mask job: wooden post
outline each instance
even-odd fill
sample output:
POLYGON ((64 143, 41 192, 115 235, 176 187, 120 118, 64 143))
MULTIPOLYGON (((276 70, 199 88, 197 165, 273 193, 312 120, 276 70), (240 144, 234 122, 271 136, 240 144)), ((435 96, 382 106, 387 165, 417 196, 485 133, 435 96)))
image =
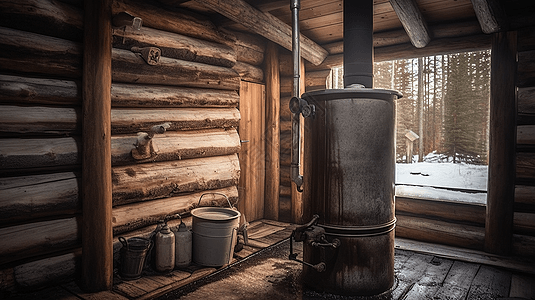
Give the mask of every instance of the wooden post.
POLYGON ((278 220, 279 216, 280 171, 280 82, 278 45, 272 42, 268 42, 265 55, 266 69, 265 77, 266 85, 266 150, 265 201, 264 218, 274 220, 278 220))
POLYGON ((486 217, 485 226, 485 251, 501 255, 510 255, 512 246, 514 193, 516 172, 515 167, 516 115, 516 91, 515 82, 516 74, 517 32, 501 32, 494 34, 492 42, 490 108, 490 125, 489 144, 490 150, 486 217))
MULTIPOLYGON (((292 222, 296 224, 302 224, 309 220, 303 220, 304 212, 304 208, 303 201, 302 192, 297 191, 297 186, 292 180, 291 185, 291 210, 292 222)), ((301 124, 300 128, 301 132, 301 139, 299 148, 301 161, 300 162, 300 174, 303 174, 304 138, 304 120, 301 116, 301 124)), ((301 67, 300 78, 300 87, 301 95, 305 90, 305 66, 303 58, 301 58, 300 69, 301 67)), ((308 174, 302 176, 310 176, 308 174)))
POLYGON ((111 222, 112 210, 111 150, 111 58, 112 50, 111 43, 112 39, 111 32, 111 0, 97 0, 93 1, 84 1, 84 25, 83 82, 82 86, 83 104, 83 125, 82 176, 81 197, 83 202, 82 245, 83 249, 82 262, 82 288, 90 292, 111 290, 113 281, 113 261, 112 226, 111 222))

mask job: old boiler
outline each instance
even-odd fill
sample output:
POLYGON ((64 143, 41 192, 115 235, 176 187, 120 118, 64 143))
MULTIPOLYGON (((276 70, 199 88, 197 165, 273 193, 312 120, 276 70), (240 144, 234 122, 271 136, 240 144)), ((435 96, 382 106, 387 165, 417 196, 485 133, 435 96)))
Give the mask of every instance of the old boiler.
POLYGON ((373 0, 344 1, 344 80, 346 88, 308 92, 299 97, 298 83, 299 75, 298 32, 298 19, 299 1, 293 0, 291 6, 293 12, 294 52, 294 96, 289 104, 293 114, 292 133, 292 179, 303 192, 304 210, 304 219, 311 222, 296 229, 292 235, 295 242, 303 241, 303 259, 298 259, 291 248, 290 259, 303 262, 303 282, 314 289, 335 294, 350 295, 376 295, 390 291, 394 284, 394 231, 396 220, 394 212, 395 140, 395 100, 402 96, 398 92, 390 90, 372 89, 373 77, 373 0), (301 115, 305 117, 304 130, 304 175, 299 175, 299 119, 301 115))

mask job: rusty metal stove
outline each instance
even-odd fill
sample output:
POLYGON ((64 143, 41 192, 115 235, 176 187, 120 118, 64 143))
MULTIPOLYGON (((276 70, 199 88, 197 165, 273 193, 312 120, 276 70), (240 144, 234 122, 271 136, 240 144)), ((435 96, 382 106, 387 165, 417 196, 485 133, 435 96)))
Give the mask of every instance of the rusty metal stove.
POLYGON ((303 94, 301 98, 294 96, 290 104, 293 116, 305 115, 304 174, 301 179, 304 191, 305 218, 312 221, 294 230, 294 241, 303 241, 304 258, 300 261, 293 252, 289 258, 303 262, 303 283, 316 290, 343 295, 377 295, 388 291, 394 285, 394 229, 396 220, 394 213, 395 141, 395 100, 402 96, 397 91, 373 89, 373 0, 359 1, 344 1, 344 53, 345 89, 315 91, 303 94))

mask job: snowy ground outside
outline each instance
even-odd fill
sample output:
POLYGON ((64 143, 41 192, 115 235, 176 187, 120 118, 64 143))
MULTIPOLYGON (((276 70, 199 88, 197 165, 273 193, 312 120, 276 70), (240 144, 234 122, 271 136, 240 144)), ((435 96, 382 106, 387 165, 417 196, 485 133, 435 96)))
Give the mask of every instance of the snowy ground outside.
POLYGON ((446 162, 442 163, 434 162, 421 162, 409 164, 401 163, 396 164, 396 195, 408 197, 438 200, 445 200, 471 202, 485 204, 486 200, 487 178, 488 166, 446 162), (470 192, 449 190, 444 188, 470 190, 470 192))

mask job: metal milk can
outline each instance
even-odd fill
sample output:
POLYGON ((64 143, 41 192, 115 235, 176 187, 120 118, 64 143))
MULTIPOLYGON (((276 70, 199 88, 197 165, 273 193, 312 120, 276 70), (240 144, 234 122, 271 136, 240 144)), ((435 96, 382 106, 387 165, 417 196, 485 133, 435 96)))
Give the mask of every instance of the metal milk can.
POLYGON ((155 267, 157 271, 162 272, 168 272, 174 270, 175 260, 175 236, 166 223, 165 223, 159 232, 155 236, 155 267))
POLYGON ((181 222, 177 228, 175 232, 175 267, 179 268, 183 268, 189 266, 191 262, 192 258, 192 233, 181 220, 181 222))

